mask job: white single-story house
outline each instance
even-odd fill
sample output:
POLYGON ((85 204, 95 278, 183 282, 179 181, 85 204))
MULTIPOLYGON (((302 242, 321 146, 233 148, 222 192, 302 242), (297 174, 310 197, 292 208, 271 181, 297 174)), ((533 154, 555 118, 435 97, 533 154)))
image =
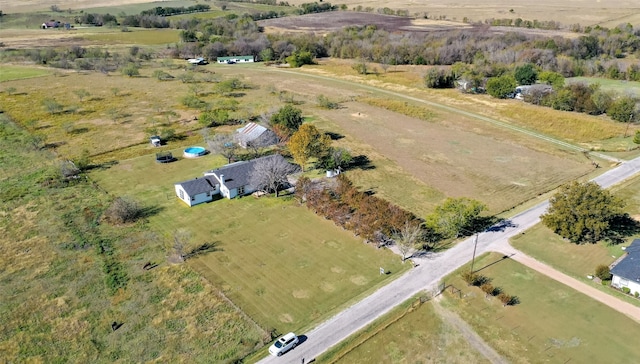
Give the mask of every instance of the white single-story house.
POLYGON ((531 85, 521 85, 516 87, 515 90, 514 98, 519 100, 523 100, 526 95, 536 91, 545 94, 551 93, 553 90, 552 86, 545 84, 535 84, 531 85))
POLYGON ((186 203, 191 206, 206 202, 210 202, 217 195, 230 199, 240 196, 250 194, 257 189, 250 184, 251 174, 255 167, 256 163, 266 159, 273 158, 285 159, 280 154, 274 154, 247 161, 241 161, 229 164, 214 170, 204 172, 204 176, 190 180, 174 184, 176 196, 186 203))
POLYGON ((255 57, 253 56, 229 56, 227 57, 217 57, 217 63, 224 64, 245 63, 251 63, 255 62, 255 57))
POLYGON ((625 287, 629 288, 631 295, 636 292, 640 293, 640 239, 635 239, 625 250, 627 255, 611 269, 612 279, 612 286, 621 289, 625 287))
POLYGON ((251 143, 256 143, 261 146, 265 147, 276 144, 278 139, 275 133, 263 126, 253 122, 249 122, 243 127, 236 130, 236 138, 238 142, 241 147, 246 148, 251 143))

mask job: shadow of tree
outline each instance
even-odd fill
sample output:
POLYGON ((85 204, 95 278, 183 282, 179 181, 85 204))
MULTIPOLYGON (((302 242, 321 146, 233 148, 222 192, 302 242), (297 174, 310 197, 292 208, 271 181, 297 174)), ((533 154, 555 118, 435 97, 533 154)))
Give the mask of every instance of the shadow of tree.
POLYGON ((145 218, 150 217, 156 215, 161 212, 165 209, 165 207, 159 206, 151 206, 147 207, 143 207, 141 210, 140 208, 139 217, 141 218, 145 218))
POLYGON ((640 223, 636 220, 629 216, 626 212, 625 214, 619 215, 613 218, 610 222, 610 226, 608 231, 605 237, 605 241, 610 245, 616 245, 624 242, 625 238, 635 235, 640 233, 640 223))
POLYGON ((220 242, 207 242, 195 248, 188 253, 184 255, 183 256, 184 261, 185 260, 201 255, 209 253, 218 251, 222 251, 222 249, 218 247, 219 243, 220 242))
POLYGON ((332 132, 325 132, 325 134, 329 136, 331 139, 332 140, 339 140, 345 137, 344 136, 344 135, 338 133, 332 132))
POLYGON ((375 169, 375 166, 372 165, 370 159, 365 155, 359 155, 354 157, 353 156, 352 162, 348 165, 346 169, 358 168, 362 170, 368 170, 375 169))

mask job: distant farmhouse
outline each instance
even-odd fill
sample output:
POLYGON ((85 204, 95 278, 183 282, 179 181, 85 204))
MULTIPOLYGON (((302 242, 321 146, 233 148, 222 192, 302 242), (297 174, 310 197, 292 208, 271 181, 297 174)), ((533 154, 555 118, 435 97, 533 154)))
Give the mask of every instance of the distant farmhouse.
POLYGON ((250 122, 243 127, 236 130, 236 139, 241 147, 246 148, 251 144, 258 145, 262 147, 265 147, 273 145, 277 143, 278 139, 275 133, 265 127, 253 122, 250 122))
POLYGON ((267 159, 283 159, 285 158, 278 154, 271 155, 247 161, 242 161, 229 164, 217 169, 205 172, 203 177, 201 177, 174 184, 176 196, 190 206, 212 201, 217 195, 229 199, 253 193, 257 189, 250 184, 251 175, 257 163, 267 159))
POLYGON ((612 279, 612 286, 621 289, 628 288, 630 294, 639 293, 640 295, 640 239, 635 239, 625 250, 627 255, 611 269, 612 279))
POLYGON ((253 56, 230 56, 228 57, 217 57, 217 63, 224 64, 245 63, 251 63, 255 62, 255 57, 253 56))
POLYGON ((50 20, 43 23, 42 22, 41 28, 43 29, 54 28, 58 28, 63 26, 63 24, 59 21, 54 20, 50 20))

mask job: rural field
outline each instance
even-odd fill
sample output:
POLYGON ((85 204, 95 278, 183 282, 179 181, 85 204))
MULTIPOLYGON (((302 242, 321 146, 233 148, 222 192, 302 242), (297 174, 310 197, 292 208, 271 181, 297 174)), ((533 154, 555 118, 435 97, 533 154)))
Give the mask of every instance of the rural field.
MULTIPOLYGON (((51 2, 0 0, 0 35, 3 51, 0 57, 0 277, 4 291, 0 303, 0 353, 15 362, 250 362, 266 355, 266 348, 275 336, 291 331, 304 333, 411 269, 390 249, 380 249, 314 213, 291 196, 223 199, 190 208, 175 196, 174 183, 202 176, 202 172, 225 165, 228 159, 213 152, 193 160, 181 155, 186 146, 207 146, 207 138, 231 132, 248 121, 261 121, 286 104, 300 108, 305 121, 332 135, 332 146, 346 148, 362 162, 346 169, 345 174, 360 189, 424 217, 448 197, 468 197, 486 203, 490 214, 506 214, 572 180, 588 178, 616 165, 590 150, 629 159, 640 155, 632 136, 640 127, 613 122, 607 118, 543 108, 517 101, 425 88, 424 77, 433 67, 367 63, 368 71, 360 75, 354 68, 358 60, 323 58, 301 68, 271 67, 267 63, 190 66, 170 48, 183 45, 180 30, 81 26, 71 31, 38 29, 44 18, 71 21, 80 12, 136 14, 160 6, 212 5, 212 12, 171 16, 177 21, 271 11, 290 13, 298 8, 248 3, 193 1, 62 0, 55 3, 62 11, 53 11, 51 2), (138 221, 118 224, 108 219, 106 211, 121 196, 141 203, 138 221), (180 263, 175 257, 181 239, 190 248, 207 247, 207 251, 180 263), (205 127, 204 111, 224 110, 227 124, 205 127), (165 165, 154 162, 157 151, 171 152, 177 161, 165 165), (77 179, 62 177, 76 163, 85 170, 77 179), (160 148, 149 145, 150 135, 168 135, 160 148), (321 108, 320 96, 338 105, 334 108, 321 108), (41 57, 58 52, 48 63, 41 57)), ((621 331, 637 337, 638 326, 584 296, 497 255, 487 255, 476 262, 496 283, 521 301, 509 308, 463 284, 456 274, 445 280, 463 291, 414 307, 408 302, 330 353, 322 362, 482 362, 477 343, 469 342, 470 329, 460 332, 460 317, 503 357, 515 362, 584 362, 589 360, 619 362, 640 356, 638 347, 613 338, 621 331)), ((430 32, 470 26, 461 21, 500 17, 551 20, 588 25, 639 21, 634 2, 625 0, 605 5, 579 0, 567 4, 490 2, 480 6, 472 1, 415 3, 362 2, 346 0, 347 9, 359 7, 407 9, 416 19, 350 12, 337 12, 261 21, 260 42, 279 31, 328 33, 345 25, 374 24, 391 32, 409 30, 430 32)), ((513 240, 515 246, 564 272, 584 280, 598 264, 608 264, 623 251, 603 245, 574 247, 538 227, 513 240)), ((636 198, 639 182, 633 179, 615 190, 629 203, 630 215, 640 215, 640 203, 636 198)), ((602 82, 602 87, 613 90, 637 89, 637 83, 602 82)), ((325 174, 311 162, 306 175, 316 178, 325 174)), ((216 34, 209 40, 223 40, 228 36, 216 34)), ((243 151, 239 158, 250 159, 250 151, 243 151)), ((575 37, 560 30, 555 35, 575 37)))
POLYGON ((443 306, 459 314, 490 345, 510 362, 518 363, 551 362, 555 363, 576 362, 633 362, 640 354, 638 346, 633 343, 615 338, 617 332, 640 333, 640 326, 622 314, 614 311, 583 294, 548 278, 498 254, 486 254, 476 261, 476 267, 482 267, 479 273, 492 279, 491 283, 508 294, 518 296, 519 304, 504 307, 496 297, 487 298, 478 287, 470 287, 455 273, 445 279, 446 284, 453 286, 461 292, 447 290, 443 297, 443 306))

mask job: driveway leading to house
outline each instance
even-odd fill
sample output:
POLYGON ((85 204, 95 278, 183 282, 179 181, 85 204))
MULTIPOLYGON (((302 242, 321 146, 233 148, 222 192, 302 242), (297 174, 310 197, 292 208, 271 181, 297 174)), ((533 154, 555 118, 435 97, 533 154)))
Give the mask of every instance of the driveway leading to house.
MULTIPOLYGON (((415 258, 418 266, 386 286, 381 288, 369 296, 334 316, 307 333, 307 341, 281 357, 270 357, 263 359, 259 363, 301 363, 304 357, 306 363, 389 311, 394 307, 421 292, 434 289, 443 278, 472 259, 476 237, 471 237, 444 252, 415 258)), ((618 311, 640 322, 640 309, 567 276, 544 264, 539 262, 510 246, 508 242, 509 238, 537 224, 549 205, 547 200, 478 235, 477 239, 476 256, 491 251, 503 252, 506 258, 512 258, 548 276, 583 292, 618 311)), ((606 188, 621 182, 640 172, 640 157, 623 163, 592 180, 606 188)), ((483 267, 473 267, 477 270, 483 267)))

